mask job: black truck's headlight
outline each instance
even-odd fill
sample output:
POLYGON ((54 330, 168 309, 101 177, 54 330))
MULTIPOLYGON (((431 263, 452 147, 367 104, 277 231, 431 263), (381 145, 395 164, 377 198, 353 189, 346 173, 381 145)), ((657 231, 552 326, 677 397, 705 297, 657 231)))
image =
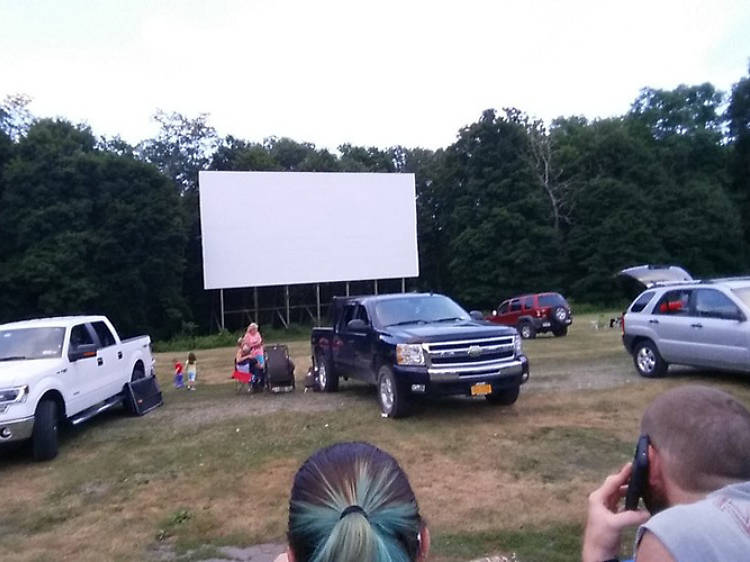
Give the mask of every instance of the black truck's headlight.
POLYGON ((516 356, 520 356, 523 352, 522 341, 520 334, 514 337, 514 341, 515 353, 516 356))
POLYGON ((396 349, 396 354, 397 364, 402 365, 424 365, 425 361, 424 352, 421 344, 397 344, 396 349))

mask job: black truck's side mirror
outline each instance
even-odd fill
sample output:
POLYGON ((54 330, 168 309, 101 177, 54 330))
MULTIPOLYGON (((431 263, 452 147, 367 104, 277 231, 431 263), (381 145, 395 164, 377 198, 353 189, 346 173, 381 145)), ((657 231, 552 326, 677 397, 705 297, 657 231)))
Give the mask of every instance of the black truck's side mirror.
POLYGON ((482 321, 484 320, 484 316, 482 312, 477 310, 471 310, 469 314, 472 319, 478 321, 482 321))
POLYGON ((367 329, 368 325, 360 318, 350 320, 346 325, 346 329, 354 331, 362 331, 367 329))
POLYGON ((71 363, 84 358, 96 357, 97 353, 97 344, 81 344, 74 347, 72 345, 68 352, 68 358, 71 363))

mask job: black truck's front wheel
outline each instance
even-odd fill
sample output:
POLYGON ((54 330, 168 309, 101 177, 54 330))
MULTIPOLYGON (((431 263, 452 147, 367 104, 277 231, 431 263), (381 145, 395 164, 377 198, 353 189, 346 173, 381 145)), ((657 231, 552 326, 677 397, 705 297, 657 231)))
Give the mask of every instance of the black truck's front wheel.
POLYGON ((398 418, 407 416, 410 410, 409 395, 396 379, 392 370, 386 366, 381 366, 378 372, 378 382, 377 384, 378 396, 382 414, 387 417, 394 418, 398 418))
POLYGON ((326 356, 321 353, 316 356, 316 363, 318 371, 317 376, 317 383, 320 390, 326 392, 336 392, 338 389, 338 375, 334 373, 330 362, 326 356))

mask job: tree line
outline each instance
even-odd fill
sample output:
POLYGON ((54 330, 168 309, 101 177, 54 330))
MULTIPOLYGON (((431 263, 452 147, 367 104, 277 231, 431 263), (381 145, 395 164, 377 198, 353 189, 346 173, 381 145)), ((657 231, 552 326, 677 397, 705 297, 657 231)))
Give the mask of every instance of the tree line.
POLYGON ((341 145, 336 153, 309 143, 274 136, 258 143, 230 136, 220 138, 204 113, 194 118, 158 110, 159 133, 133 146, 118 138, 96 137, 89 127, 59 119, 36 118, 28 112, 29 99, 23 95, 9 96, 0 106, 0 322, 36 316, 96 312, 106 313, 127 333, 146 331, 161 339, 189 330, 210 331, 214 300, 203 287, 197 181, 199 170, 310 171, 415 173, 416 180, 420 271, 417 288, 448 293, 469 308, 491 309, 503 298, 526 291, 557 290, 581 302, 611 304, 624 298, 612 276, 621 268, 640 263, 677 263, 699 276, 745 273, 750 263, 750 72, 724 94, 709 83, 666 90, 644 88, 625 115, 608 118, 560 117, 546 124, 515 108, 485 110, 477 120, 459 130, 454 144, 437 150, 396 146, 387 148, 341 145))

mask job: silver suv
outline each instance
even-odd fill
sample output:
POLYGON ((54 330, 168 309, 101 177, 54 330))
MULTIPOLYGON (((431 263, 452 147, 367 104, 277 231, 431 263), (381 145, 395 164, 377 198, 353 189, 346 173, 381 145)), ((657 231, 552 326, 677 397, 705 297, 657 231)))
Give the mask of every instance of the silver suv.
POLYGON ((695 281, 683 269, 673 266, 639 266, 625 270, 621 274, 635 279, 647 287, 632 303, 623 316, 623 344, 633 357, 636 370, 644 377, 656 377, 665 374, 670 363, 730 371, 750 372, 750 278, 732 278, 695 281))

